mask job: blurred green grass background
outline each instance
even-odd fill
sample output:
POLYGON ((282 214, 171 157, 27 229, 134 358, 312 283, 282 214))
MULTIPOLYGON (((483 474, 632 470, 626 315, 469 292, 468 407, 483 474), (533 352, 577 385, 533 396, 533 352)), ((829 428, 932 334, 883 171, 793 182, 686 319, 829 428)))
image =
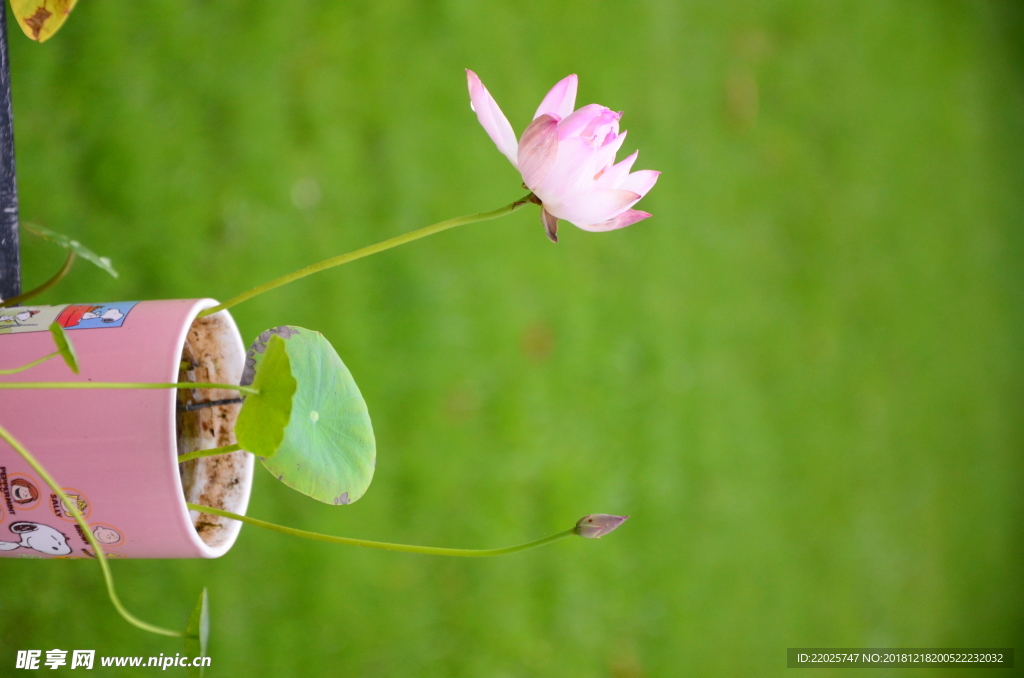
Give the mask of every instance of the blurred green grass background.
MULTIPOLYGON (((323 331, 360 382, 376 427, 379 463, 368 495, 350 507, 327 507, 293 493, 259 469, 250 514, 299 527, 384 540, 471 547, 511 544, 562 529, 590 511, 632 514, 624 528, 600 542, 574 541, 506 559, 464 562, 305 543, 246 527, 233 551, 219 561, 122 561, 113 566, 126 603, 144 619, 181 628, 201 587, 211 588, 213 676, 743 676, 784 674, 786 646, 1022 646, 1021 527, 1024 292, 1024 22, 1019 3, 1006 1, 717 2, 345 1, 148 0, 144 3, 82 2, 54 40, 39 46, 12 32, 11 57, 22 218, 75 236, 116 262, 119 281, 81 263, 48 303, 231 295, 288 270, 452 216, 495 208, 521 196, 520 181, 469 111, 463 68, 477 70, 519 132, 548 88, 569 72, 580 74, 580 99, 625 111, 626 152, 640 148, 638 167, 663 170, 659 184, 640 205, 655 217, 618 233, 588 234, 563 223, 561 244, 547 243, 534 208, 497 222, 467 227, 317 276, 241 306, 235 313, 247 342, 266 327, 291 323, 323 331)), ((106 655, 174 654, 179 644, 129 628, 109 607, 94 563, 2 560, 0 564, 0 663, 10 668, 16 649, 93 648, 106 655)), ((24 235, 25 284, 38 284, 60 264, 60 251, 24 235)), ((878 675, 966 675, 959 669, 905 670, 878 675)))

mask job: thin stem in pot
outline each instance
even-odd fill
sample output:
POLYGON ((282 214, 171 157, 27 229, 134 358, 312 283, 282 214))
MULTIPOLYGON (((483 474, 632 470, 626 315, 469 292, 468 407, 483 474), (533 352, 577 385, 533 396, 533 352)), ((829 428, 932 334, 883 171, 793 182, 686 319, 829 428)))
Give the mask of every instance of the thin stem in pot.
POLYGON ((194 382, 170 383, 121 383, 99 382, 0 382, 0 389, 16 389, 20 390, 43 389, 164 389, 168 388, 187 389, 199 388, 206 389, 219 389, 234 390, 244 393, 256 395, 260 392, 256 389, 240 385, 194 382))
POLYGON ((199 450, 191 452, 178 456, 177 461, 180 463, 204 457, 213 456, 229 453, 241 450, 240 445, 235 444, 225 446, 204 450, 199 450))
POLYGON ((20 367, 4 370, 0 370, 0 375, 4 375, 18 373, 40 364, 56 356, 60 355, 60 351, 56 351, 20 367))
POLYGON ((75 251, 69 251, 64 263, 59 271, 51 278, 36 288, 0 302, 0 307, 6 307, 13 306, 39 295, 56 285, 69 271, 76 257, 75 251))
MULTIPOLYGON (((143 630, 156 634, 174 637, 184 637, 183 633, 166 629, 150 624, 139 619, 130 613, 121 602, 115 590, 112 576, 107 559, 100 545, 91 532, 88 525, 77 510, 69 512, 81 529, 83 535, 92 547, 103 574, 106 584, 109 598, 120 615, 131 624, 143 630)), ((65 506, 75 506, 38 460, 5 429, 0 425, 0 436, 25 460, 59 498, 64 502, 65 506)))
POLYGON ((75 252, 68 252, 68 257, 60 268, 51 279, 34 289, 11 298, 0 301, 0 308, 7 306, 14 306, 27 300, 38 296, 58 283, 63 277, 67 276, 72 264, 75 263, 75 252))

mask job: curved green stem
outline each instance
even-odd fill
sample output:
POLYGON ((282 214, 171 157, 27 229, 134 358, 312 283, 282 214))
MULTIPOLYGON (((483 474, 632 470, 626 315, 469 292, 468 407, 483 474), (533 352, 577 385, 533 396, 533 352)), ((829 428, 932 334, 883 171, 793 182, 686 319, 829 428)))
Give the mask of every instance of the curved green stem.
MULTIPOLYGON (((183 633, 166 629, 150 624, 139 619, 130 613, 121 602, 115 590, 112 576, 107 559, 100 545, 91 532, 88 525, 77 510, 69 512, 75 520, 89 544, 93 547, 96 559, 100 566, 106 583, 109 598, 120 615, 131 624, 143 630, 156 634, 175 637, 183 637, 183 633)), ((0 426, 0 436, 23 458, 61 500, 69 507, 74 505, 55 481, 46 470, 25 447, 20 444, 7 430, 0 426)))
POLYGON ((56 356, 60 355, 60 351, 55 352, 50 354, 17 368, 8 369, 4 370, 0 370, 0 375, 4 375, 17 373, 23 371, 40 364, 56 356))
POLYGON ((22 390, 39 389, 154 389, 175 388, 179 389, 210 388, 233 390, 258 396, 259 391, 251 387, 228 384, 183 382, 179 383, 121 383, 99 382, 0 382, 0 389, 18 389, 22 390))
POLYGON ((224 454, 240 450, 242 448, 237 444, 230 445, 204 450, 199 450, 179 455, 177 461, 180 463, 204 457, 224 454))
POLYGON ((290 535, 318 541, 386 550, 424 554, 461 557, 488 557, 511 554, 543 546, 577 534, 574 528, 534 541, 511 547, 479 550, 431 547, 388 543, 327 535, 283 526, 211 507, 188 503, 189 509, 237 520, 249 524, 290 535))
POLYGON ((5 307, 12 306, 41 294, 54 286, 67 274, 76 258, 75 252, 69 250, 67 258, 59 271, 51 278, 39 286, 20 295, 4 300, 0 303, 0 307, 5 307))
POLYGON ((261 294, 307 276, 369 256, 415 240, 459 226, 495 219, 514 212, 531 202, 533 193, 523 198, 497 210, 458 217, 437 223, 348 253, 333 257, 278 278, 236 296, 221 304, 202 311, 197 316, 201 318, 232 307, 261 294))

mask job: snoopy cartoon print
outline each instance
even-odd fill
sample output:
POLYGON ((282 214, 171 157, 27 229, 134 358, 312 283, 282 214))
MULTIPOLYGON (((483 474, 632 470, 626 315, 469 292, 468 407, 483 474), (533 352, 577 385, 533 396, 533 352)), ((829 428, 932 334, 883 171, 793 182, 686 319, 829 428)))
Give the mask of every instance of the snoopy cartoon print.
POLYGON ((124 315, 118 308, 110 308, 101 314, 97 314, 93 312, 87 312, 82 315, 80 319, 84 320, 97 319, 106 324, 114 323, 122 319, 124 315))
POLYGON ((58 314, 55 319, 57 323, 66 329, 89 329, 111 327, 121 327, 127 315, 138 302, 116 302, 107 304, 75 304, 64 307, 58 314))
POLYGON ((9 527, 10 531, 21 538, 16 542, 0 541, 0 551, 11 551, 21 548, 25 548, 49 555, 61 556, 70 554, 73 549, 69 546, 67 536, 48 525, 24 521, 13 522, 9 527))

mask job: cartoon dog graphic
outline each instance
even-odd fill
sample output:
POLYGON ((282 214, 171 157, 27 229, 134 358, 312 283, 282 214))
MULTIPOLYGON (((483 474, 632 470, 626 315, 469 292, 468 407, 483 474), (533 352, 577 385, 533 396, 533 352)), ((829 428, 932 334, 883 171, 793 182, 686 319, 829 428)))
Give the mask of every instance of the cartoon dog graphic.
POLYGON ((69 305, 60 312, 55 321, 62 327, 67 329, 75 327, 83 320, 86 314, 90 314, 90 317, 96 317, 95 312, 103 307, 100 305, 69 305))
POLYGON ((93 312, 86 312, 81 317, 82 320, 97 319, 106 324, 114 323, 124 317, 124 315, 118 308, 111 308, 99 315, 93 312))
POLYGON ((0 541, 0 551, 10 551, 20 548, 27 548, 48 555, 68 555, 73 551, 69 545, 66 535, 47 525, 23 521, 11 523, 9 530, 20 537, 20 542, 12 542, 0 541))
POLYGON ((124 313, 117 308, 111 308, 101 312, 103 305, 68 305, 57 317, 56 322, 66 329, 77 327, 82 321, 98 319, 105 324, 111 324, 119 321, 124 317, 124 313))

